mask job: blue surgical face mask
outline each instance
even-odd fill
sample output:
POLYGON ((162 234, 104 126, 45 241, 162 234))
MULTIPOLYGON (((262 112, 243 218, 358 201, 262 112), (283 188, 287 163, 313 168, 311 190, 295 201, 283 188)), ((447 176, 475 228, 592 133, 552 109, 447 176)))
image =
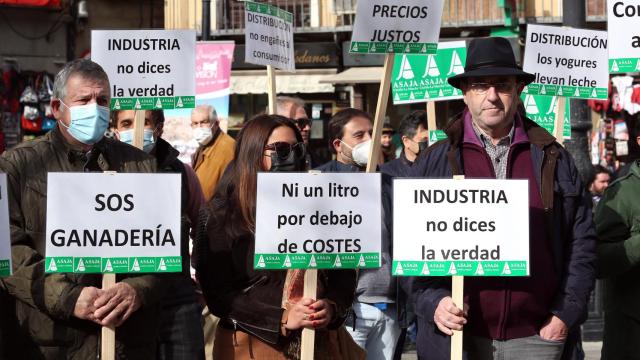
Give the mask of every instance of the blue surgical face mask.
MULTIPOLYGON (((152 150, 155 145, 155 139, 153 135, 154 131, 149 129, 144 129, 143 138, 143 150, 148 153, 152 150)), ((121 141, 130 145, 133 145, 134 129, 119 131, 120 141, 121 141)))
POLYGON ((69 107, 60 100, 61 104, 68 108, 70 112, 71 121, 69 126, 65 125, 62 121, 58 121, 62 126, 66 128, 68 132, 73 138, 86 145, 92 145, 101 140, 108 127, 109 121, 109 109, 96 103, 92 103, 84 105, 73 106, 69 107))

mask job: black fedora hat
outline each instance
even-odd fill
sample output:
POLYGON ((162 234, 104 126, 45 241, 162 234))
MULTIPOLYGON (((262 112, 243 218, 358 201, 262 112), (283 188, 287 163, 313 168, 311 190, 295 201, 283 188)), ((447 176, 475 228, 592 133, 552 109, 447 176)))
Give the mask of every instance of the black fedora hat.
POLYGON ((517 65, 513 51, 510 43, 507 39, 500 37, 490 37, 486 38, 475 39, 470 42, 468 47, 464 73, 448 78, 449 84, 460 89, 460 83, 463 78, 490 76, 515 76, 527 85, 535 80, 535 75, 525 72, 517 65))

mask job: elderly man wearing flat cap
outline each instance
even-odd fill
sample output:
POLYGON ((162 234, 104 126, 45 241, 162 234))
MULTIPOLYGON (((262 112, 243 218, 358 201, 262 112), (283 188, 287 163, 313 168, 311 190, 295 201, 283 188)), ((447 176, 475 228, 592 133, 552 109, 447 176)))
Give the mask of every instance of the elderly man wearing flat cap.
POLYGON ((464 330, 463 348, 467 359, 562 359, 579 358, 581 353, 579 326, 586 320, 589 295, 594 285, 595 268, 595 235, 591 215, 591 205, 571 156, 550 134, 517 110, 523 88, 534 80, 534 75, 522 71, 517 64, 510 44, 505 38, 483 38, 470 41, 464 73, 448 79, 449 83, 463 92, 466 109, 444 129, 449 138, 437 142, 420 154, 412 170, 412 177, 445 178, 460 174, 470 178, 527 179, 529 186, 530 277, 466 277, 464 304, 455 304, 451 297, 451 279, 441 277, 412 278, 409 285, 418 317, 418 353, 421 360, 449 359, 451 330, 464 330))

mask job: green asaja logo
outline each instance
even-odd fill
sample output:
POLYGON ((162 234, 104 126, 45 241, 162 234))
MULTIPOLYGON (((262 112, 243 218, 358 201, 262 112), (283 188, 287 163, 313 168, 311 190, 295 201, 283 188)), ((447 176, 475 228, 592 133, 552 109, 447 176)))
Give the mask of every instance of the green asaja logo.
POLYGON ((439 77, 440 75, 440 71, 437 65, 437 63, 434 55, 429 55, 427 61, 424 74, 422 78, 431 77, 439 77))
POLYGON ((527 94, 525 97, 524 106, 525 106, 525 110, 527 114, 535 115, 539 114, 539 109, 536 102, 535 97, 532 95, 527 94))
POLYGON ((402 58, 401 65, 398 77, 397 76, 396 81, 401 79, 408 80, 414 79, 415 76, 408 58, 407 55, 403 55, 402 58))

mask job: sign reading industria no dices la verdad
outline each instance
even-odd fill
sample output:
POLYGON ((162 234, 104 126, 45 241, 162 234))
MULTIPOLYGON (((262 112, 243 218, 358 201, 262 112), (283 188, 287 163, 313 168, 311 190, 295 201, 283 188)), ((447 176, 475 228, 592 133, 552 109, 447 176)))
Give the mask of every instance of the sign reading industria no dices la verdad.
POLYGON ((443 179, 394 179, 393 218, 393 274, 401 276, 529 276, 529 207, 528 202, 529 186, 527 180, 468 179, 463 180, 443 179))
POLYGON ((195 30, 92 30, 91 59, 101 65, 108 75, 111 87, 111 110, 157 110, 191 108, 195 108, 195 67, 196 37, 195 30))

